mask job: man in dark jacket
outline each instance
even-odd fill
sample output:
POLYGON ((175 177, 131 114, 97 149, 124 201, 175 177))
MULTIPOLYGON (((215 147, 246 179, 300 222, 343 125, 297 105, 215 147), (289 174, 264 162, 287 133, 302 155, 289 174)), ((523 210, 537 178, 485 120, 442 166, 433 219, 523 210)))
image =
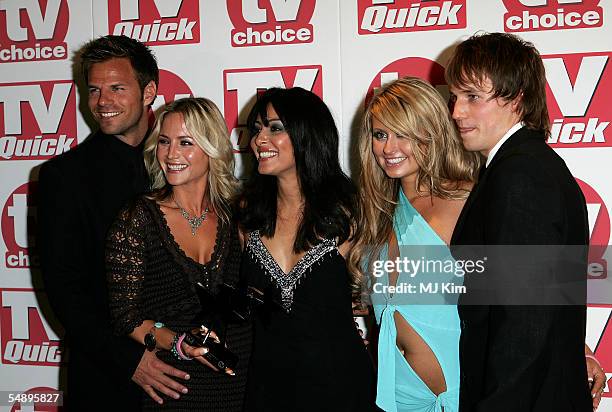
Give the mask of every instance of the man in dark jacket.
POLYGON ((147 190, 148 179, 143 160, 143 141, 147 132, 149 108, 156 96, 159 75, 156 61, 150 50, 140 42, 123 36, 105 36, 92 41, 83 47, 81 54, 83 73, 89 89, 88 105, 100 129, 76 148, 43 164, 39 177, 39 239, 42 272, 47 295, 53 309, 66 331, 66 340, 70 355, 66 403, 70 411, 103 410, 138 410, 141 393, 135 383, 160 402, 157 390, 174 397, 186 389, 169 376, 187 379, 186 374, 158 360, 154 352, 145 351, 143 346, 128 337, 114 336, 110 325, 105 267, 105 243, 107 231, 120 209, 130 200, 147 190))
POLYGON ((586 246, 589 240, 585 199, 563 160, 546 143, 550 125, 546 103, 544 67, 540 55, 533 45, 511 34, 492 33, 473 36, 458 46, 447 68, 447 77, 451 93, 452 113, 466 150, 479 152, 486 157, 486 164, 461 213, 452 236, 452 245, 475 245, 489 253, 488 270, 479 278, 465 276, 466 295, 460 299, 459 313, 461 320, 460 364, 461 370, 460 412, 515 411, 588 411, 592 408, 587 381, 584 352, 586 318, 585 297, 586 267, 586 246))

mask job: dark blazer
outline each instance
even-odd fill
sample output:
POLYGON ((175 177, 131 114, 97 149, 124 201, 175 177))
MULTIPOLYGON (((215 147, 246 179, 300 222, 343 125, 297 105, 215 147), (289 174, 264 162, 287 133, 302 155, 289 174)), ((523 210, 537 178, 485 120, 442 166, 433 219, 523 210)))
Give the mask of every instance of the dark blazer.
MULTIPOLYGON (((591 411, 592 407, 588 388, 584 352, 586 309, 585 304, 558 306, 526 306, 505 304, 468 305, 471 286, 481 287, 478 282, 491 282, 493 276, 508 276, 508 285, 529 275, 517 268, 498 274, 485 272, 483 278, 465 276, 466 295, 460 299, 459 310, 461 321, 460 361, 461 375, 460 412, 517 411, 591 411)), ((470 195, 456 225, 451 242, 455 251, 457 245, 587 245, 589 238, 586 206, 583 195, 564 162, 546 143, 543 134, 523 128, 515 133, 502 145, 470 195)), ((569 274, 583 287, 586 281, 586 252, 578 256, 578 270, 569 274)), ((543 271, 546 285, 565 281, 554 277, 561 272, 554 261, 543 271)), ((532 259, 528 252, 524 259, 532 259)))
POLYGON ((99 410, 136 410, 142 391, 130 379, 143 353, 143 347, 128 337, 113 336, 109 316, 107 284, 105 270, 105 241, 107 232, 118 212, 129 200, 146 190, 148 182, 142 156, 142 147, 132 147, 111 136, 98 132, 72 150, 43 164, 39 173, 38 244, 40 249, 42 273, 46 291, 53 310, 65 329, 69 355, 68 370, 67 403, 70 411, 99 410))

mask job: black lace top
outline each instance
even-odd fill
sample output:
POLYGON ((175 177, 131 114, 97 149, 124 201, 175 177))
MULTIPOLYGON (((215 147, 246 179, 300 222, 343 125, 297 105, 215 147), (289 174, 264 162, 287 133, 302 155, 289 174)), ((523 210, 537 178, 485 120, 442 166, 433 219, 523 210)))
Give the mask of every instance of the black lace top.
MULTIPOLYGON (((241 253, 236 226, 219 223, 215 246, 210 262, 203 265, 188 257, 175 241, 157 203, 143 197, 122 211, 109 231, 106 256, 111 316, 115 333, 123 335, 130 333, 146 319, 162 322, 173 331, 183 331, 194 327, 194 318, 200 311, 201 306, 194 285, 199 281, 214 294, 221 283, 237 284, 241 253)), ((228 347, 240 357, 235 377, 214 372, 196 361, 177 361, 166 351, 157 352, 159 358, 190 374, 191 378, 186 384, 190 391, 178 401, 167 398, 164 403, 164 410, 187 409, 193 404, 194 410, 221 411, 241 411, 251 342, 251 329, 249 324, 228 326, 226 338, 228 347)), ((145 409, 160 407, 144 395, 145 409)))

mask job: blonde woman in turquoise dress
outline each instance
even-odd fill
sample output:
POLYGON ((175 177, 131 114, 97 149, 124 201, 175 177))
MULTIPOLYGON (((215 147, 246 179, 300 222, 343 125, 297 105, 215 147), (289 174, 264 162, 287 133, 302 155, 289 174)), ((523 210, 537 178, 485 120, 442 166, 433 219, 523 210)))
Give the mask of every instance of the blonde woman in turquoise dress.
MULTIPOLYGON (((452 258, 447 247, 458 217, 475 179, 480 162, 480 156, 465 152, 456 133, 446 104, 437 91, 426 82, 416 78, 403 78, 386 85, 370 101, 365 112, 359 144, 361 168, 359 184, 364 205, 361 226, 363 232, 350 258, 351 264, 356 266, 361 262, 371 262, 363 267, 366 274, 371 273, 374 260, 391 260, 417 257, 408 255, 412 250, 404 246, 431 246, 438 258, 452 258)), ((376 319, 379 324, 378 357, 377 405, 386 411, 452 412, 457 410, 459 389, 459 360, 458 349, 460 326, 456 305, 445 303, 442 295, 431 295, 428 304, 410 304, 413 300, 402 293, 381 293, 372 293, 376 319)), ((395 285, 412 280, 407 274, 394 271, 370 280, 385 285, 395 285)), ((440 273, 438 280, 451 281, 453 276, 440 273)))
MULTIPOLYGON (((379 325, 378 350, 377 405, 385 411, 398 412, 457 412, 459 397, 459 348, 460 326, 455 296, 436 294, 425 296, 372 289, 373 284, 388 286, 419 283, 424 279, 393 270, 373 278, 373 263, 378 260, 419 259, 427 252, 429 258, 452 261, 448 245, 461 210, 474 183, 482 160, 478 154, 464 151, 443 97, 429 83, 417 78, 406 77, 387 84, 369 101, 364 114, 358 148, 361 167, 359 181, 363 211, 359 226, 362 231, 349 256, 349 267, 364 276, 362 284, 369 284, 376 320, 379 325)), ((603 371, 591 357, 586 359, 595 407, 599 403, 601 387, 605 381, 603 371)), ((438 282, 460 284, 461 278, 452 273, 428 273, 427 281, 435 277, 438 282)), ((585 355, 593 354, 585 344, 585 355)))

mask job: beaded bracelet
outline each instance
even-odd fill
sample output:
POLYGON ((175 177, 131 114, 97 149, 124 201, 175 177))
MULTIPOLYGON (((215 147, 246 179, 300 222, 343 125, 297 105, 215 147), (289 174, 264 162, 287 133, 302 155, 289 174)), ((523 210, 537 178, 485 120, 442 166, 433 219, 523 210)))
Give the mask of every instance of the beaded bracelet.
POLYGON ((176 359, 181 360, 192 360, 193 358, 186 355, 184 353, 182 350, 181 345, 185 337, 185 333, 184 333, 180 335, 177 333, 174 337, 171 344, 171 352, 175 357, 176 359))

